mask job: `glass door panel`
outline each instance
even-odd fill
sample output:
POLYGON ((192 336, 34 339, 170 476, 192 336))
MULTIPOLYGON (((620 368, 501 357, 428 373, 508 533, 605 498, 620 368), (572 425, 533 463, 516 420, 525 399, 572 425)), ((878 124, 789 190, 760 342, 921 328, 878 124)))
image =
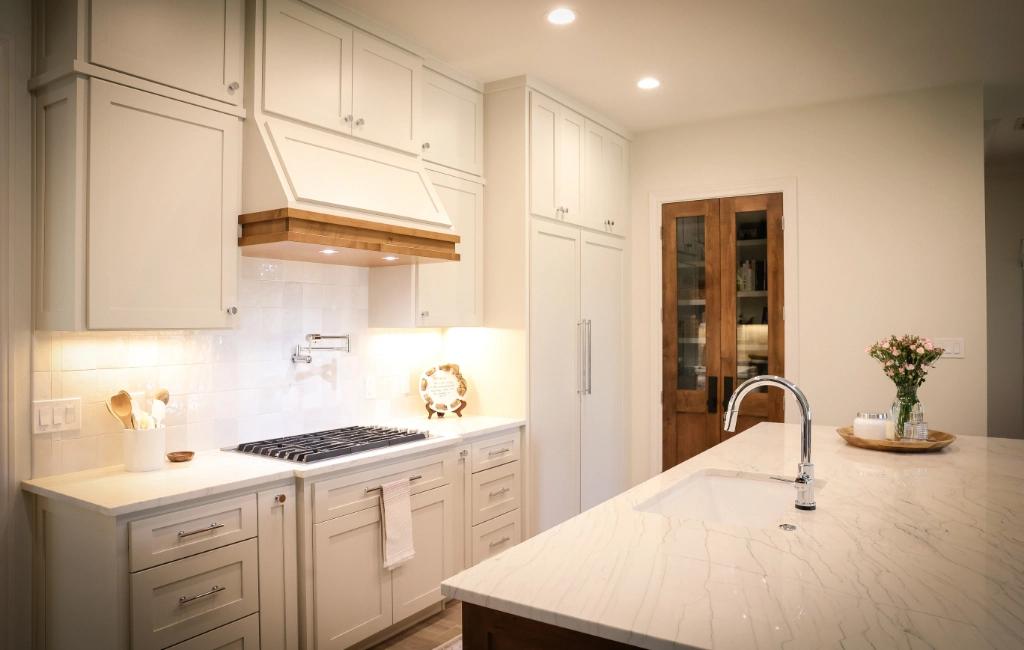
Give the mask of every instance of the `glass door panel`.
POLYGON ((706 391, 707 383, 706 338, 706 279, 705 216, 676 219, 677 295, 676 309, 677 313, 678 338, 677 359, 678 371, 677 390, 706 391))
MULTIPOLYGON (((744 211, 735 214, 736 228, 736 357, 735 378, 740 383, 755 376, 768 374, 768 334, 769 322, 768 315, 767 248, 767 210, 744 211)), ((767 393, 767 388, 759 388, 755 392, 767 393)))

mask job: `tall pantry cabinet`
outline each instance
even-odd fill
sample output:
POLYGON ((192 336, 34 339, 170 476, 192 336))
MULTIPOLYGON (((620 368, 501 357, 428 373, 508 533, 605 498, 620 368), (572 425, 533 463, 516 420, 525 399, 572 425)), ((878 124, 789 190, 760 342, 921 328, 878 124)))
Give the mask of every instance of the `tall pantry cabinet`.
POLYGON ((529 535, 537 534, 620 493, 628 487, 629 442, 626 432, 628 405, 625 381, 628 333, 626 237, 628 233, 628 132, 530 77, 523 77, 487 84, 485 98, 485 152, 488 175, 485 245, 486 326, 526 330, 526 375, 523 379, 528 407, 526 490, 529 535))

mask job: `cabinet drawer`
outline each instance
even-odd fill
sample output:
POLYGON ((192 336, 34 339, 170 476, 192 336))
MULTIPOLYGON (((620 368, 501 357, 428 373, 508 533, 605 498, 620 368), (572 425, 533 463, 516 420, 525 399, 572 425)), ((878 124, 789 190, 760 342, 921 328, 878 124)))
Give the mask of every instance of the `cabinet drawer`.
POLYGON ((129 534, 130 571, 135 572, 254 537, 257 533, 256 494, 250 494, 227 500, 194 507, 129 523, 129 534))
POLYGON ((476 525, 511 511, 520 507, 521 493, 521 481, 518 460, 510 463, 473 474, 472 479, 472 525, 476 525))
POLYGON ((173 646, 167 650, 260 650, 259 623, 259 614, 254 614, 247 617, 173 646))
POLYGON ((135 650, 158 650, 254 613, 258 610, 258 565, 257 540, 251 539, 131 575, 131 647, 135 650))
POLYGON ((517 509, 486 522, 472 527, 472 562, 474 566, 485 560, 498 554, 521 541, 521 533, 520 510, 517 509))
POLYGON ((519 459, 520 453, 520 436, 518 428, 504 433, 472 444, 472 472, 477 472, 504 464, 519 459))
POLYGON ((420 477, 411 481, 411 495, 451 483, 454 461, 449 452, 392 464, 388 466, 314 483, 312 498, 313 502, 314 524, 378 505, 380 491, 366 490, 405 477, 420 477))

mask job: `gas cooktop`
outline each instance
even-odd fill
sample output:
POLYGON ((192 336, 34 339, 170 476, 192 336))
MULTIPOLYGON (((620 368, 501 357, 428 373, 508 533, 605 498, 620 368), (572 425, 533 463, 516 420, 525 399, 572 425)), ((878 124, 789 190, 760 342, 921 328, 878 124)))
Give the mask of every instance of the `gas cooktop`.
POLYGON ((386 447, 404 444, 426 439, 430 436, 426 431, 378 426, 354 426, 326 431, 239 444, 235 451, 303 463, 311 463, 386 447))

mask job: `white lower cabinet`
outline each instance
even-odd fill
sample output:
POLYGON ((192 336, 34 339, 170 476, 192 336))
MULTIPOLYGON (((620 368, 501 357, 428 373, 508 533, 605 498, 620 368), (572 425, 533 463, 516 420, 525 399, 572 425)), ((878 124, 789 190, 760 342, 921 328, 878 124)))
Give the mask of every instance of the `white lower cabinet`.
POLYGON ((472 532, 472 564, 475 565, 521 542, 521 520, 518 509, 473 527, 472 532))
MULTIPOLYGON (((167 650, 261 650, 260 627, 259 614, 254 614, 216 629, 184 642, 173 646, 167 650)), ((286 647, 269 643, 262 646, 267 650, 286 647)))
POLYGON ((381 516, 379 505, 313 525, 313 561, 316 639, 318 649, 339 649, 347 648, 442 600, 440 582, 454 573, 455 527, 454 509, 455 503, 451 484, 411 495, 413 538, 416 557, 391 571, 383 568, 381 516))
POLYGON ((517 429, 496 434, 472 443, 466 494, 465 517, 470 526, 466 548, 466 565, 471 566, 496 555, 520 542, 522 538, 521 520, 522 504, 522 465, 519 460, 520 433, 517 429))

